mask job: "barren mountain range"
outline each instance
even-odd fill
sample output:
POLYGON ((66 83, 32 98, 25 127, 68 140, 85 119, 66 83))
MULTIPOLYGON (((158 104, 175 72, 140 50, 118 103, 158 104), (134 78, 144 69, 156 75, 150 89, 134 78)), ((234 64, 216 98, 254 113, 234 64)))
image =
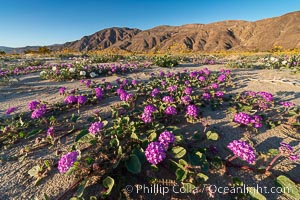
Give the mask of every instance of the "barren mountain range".
POLYGON ((238 20, 230 20, 207 24, 190 24, 179 26, 159 26, 147 30, 143 30, 128 28, 119 28, 115 27, 102 30, 93 34, 72 42, 68 42, 64 44, 51 46, 50 48, 55 50, 62 49, 69 49, 77 51, 102 50, 108 48, 120 49, 128 51, 143 52, 148 52, 165 51, 169 49, 183 49, 193 51, 200 51, 209 52, 225 50, 235 50, 239 51, 250 50, 269 50, 275 45, 279 45, 287 49, 300 48, 300 11, 284 14, 283 16, 265 19, 253 22, 238 20))

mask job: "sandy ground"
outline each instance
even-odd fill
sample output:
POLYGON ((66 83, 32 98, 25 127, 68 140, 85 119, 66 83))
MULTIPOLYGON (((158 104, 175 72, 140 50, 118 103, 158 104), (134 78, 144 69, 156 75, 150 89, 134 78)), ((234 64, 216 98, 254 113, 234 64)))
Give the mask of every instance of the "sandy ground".
MULTIPOLYGON (((43 194, 46 193, 53 198, 57 197, 71 185, 75 178, 62 175, 55 169, 37 186, 32 186, 32 180, 27 173, 30 168, 36 164, 39 160, 50 159, 56 159, 55 152, 59 147, 52 149, 40 149, 29 155, 22 162, 18 162, 15 157, 25 145, 29 144, 33 141, 26 140, 21 143, 17 143, 10 149, 0 151, 0 200, 13 199, 42 199, 43 194)), ((33 100, 42 100, 51 103, 63 101, 63 97, 58 95, 58 88, 64 85, 68 89, 78 88, 83 92, 86 88, 80 85, 78 81, 60 82, 56 82, 45 80, 41 80, 38 73, 21 76, 19 82, 15 81, 6 86, 0 86, 0 116, 4 115, 6 109, 12 106, 16 106, 19 108, 18 112, 24 111, 28 111, 27 104, 33 100)), ((245 90, 262 91, 270 92, 277 98, 282 100, 291 101, 300 106, 300 81, 299 76, 293 75, 286 71, 264 70, 252 70, 232 69, 234 80, 236 87, 232 89, 231 93, 241 92, 245 90)), ((296 152, 300 153, 299 133, 293 135, 280 127, 270 130, 264 130, 251 138, 258 152, 259 151, 266 151, 266 149, 277 148, 280 141, 282 140, 295 146, 296 152)), ((211 111, 204 112, 204 117, 209 116, 209 121, 219 133, 223 144, 226 144, 234 139, 239 139, 242 133, 241 129, 232 127, 232 116, 226 115, 224 111, 215 112, 211 111)), ((156 73, 161 70, 165 71, 197 70, 207 67, 211 70, 216 71, 225 67, 221 65, 209 66, 181 65, 183 66, 172 69, 154 67, 121 76, 121 78, 131 78, 141 80, 147 80, 152 72, 156 73)), ((242 177, 245 183, 251 185, 259 181, 261 185, 274 185, 267 177, 246 172, 232 169, 231 174, 234 176, 242 177)), ((280 171, 285 170, 286 174, 300 181, 300 167, 286 159, 282 159, 275 165, 274 169, 280 171)), ((97 108, 102 108, 103 112, 109 111, 109 105, 112 103, 117 103, 118 99, 109 99, 98 104, 97 108)), ((108 81, 113 81, 117 79, 117 76, 101 77, 92 79, 97 82, 104 78, 108 81)), ((267 199, 288 199, 288 198, 272 194, 266 194, 267 199)), ((83 115, 88 115, 97 107, 89 107, 84 111, 83 115)), ((67 146, 72 140, 72 136, 68 136, 62 145, 67 146)), ((189 127, 182 130, 188 132, 193 131, 194 127, 189 127)), ((225 157, 229 153, 225 151, 221 151, 220 156, 225 157)), ((219 182, 221 176, 226 176, 223 174, 218 174, 219 182)), ((223 196, 217 196, 217 199, 223 199, 223 196)), ((221 144, 218 148, 222 148, 221 144)))

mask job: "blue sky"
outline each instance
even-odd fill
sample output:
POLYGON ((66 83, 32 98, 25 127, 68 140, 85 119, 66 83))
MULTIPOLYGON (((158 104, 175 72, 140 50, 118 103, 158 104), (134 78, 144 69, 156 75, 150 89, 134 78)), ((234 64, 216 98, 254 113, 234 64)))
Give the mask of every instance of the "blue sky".
POLYGON ((300 0, 210 0, 206 1, 198 0, 113 0, 40 0, 0 0, 0 46, 20 47, 30 45, 44 45, 57 44, 78 39, 85 35, 89 35, 104 28, 113 27, 129 27, 133 28, 146 29, 161 25, 180 25, 192 23, 209 23, 223 20, 234 19, 238 19, 252 21, 281 15, 286 13, 300 10, 300 0))

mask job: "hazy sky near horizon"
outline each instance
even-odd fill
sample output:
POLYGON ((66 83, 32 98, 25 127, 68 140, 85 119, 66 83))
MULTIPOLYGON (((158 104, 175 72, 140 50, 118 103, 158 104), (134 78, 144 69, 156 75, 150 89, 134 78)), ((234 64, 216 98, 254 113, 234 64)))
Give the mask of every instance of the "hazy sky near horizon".
POLYGON ((174 26, 193 23, 208 23, 225 20, 242 20, 255 21, 260 19, 278 16, 286 13, 300 10, 300 0, 209 0, 205 1, 201 0, 107 0, 7 0, 0 0, 0 46, 17 47, 32 45, 45 45, 58 44, 79 39, 85 35, 89 35, 102 29, 112 27, 123 27, 138 28, 143 30, 162 25, 170 25, 174 26))

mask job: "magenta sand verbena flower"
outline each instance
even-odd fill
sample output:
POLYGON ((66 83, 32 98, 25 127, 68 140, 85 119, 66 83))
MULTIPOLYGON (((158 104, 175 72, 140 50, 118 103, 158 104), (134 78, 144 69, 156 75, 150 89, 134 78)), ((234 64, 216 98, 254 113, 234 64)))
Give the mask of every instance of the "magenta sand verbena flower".
POLYGON ((95 122, 91 124, 89 128, 89 133, 93 134, 94 135, 100 132, 100 131, 103 127, 105 125, 101 122, 95 122))
POLYGON ((145 151, 145 155, 148 162, 155 165, 159 163, 165 159, 166 155, 165 149, 164 145, 158 142, 151 142, 148 146, 145 151))
POLYGON ((76 97, 72 95, 71 95, 67 97, 65 97, 67 98, 63 101, 68 104, 72 104, 77 103, 77 99, 78 101, 77 97, 76 97))
POLYGON ((188 105, 186 109, 186 114, 191 117, 196 118, 198 114, 198 109, 196 105, 188 105))
POLYGON ((164 113, 170 115, 176 115, 177 113, 177 111, 175 107, 173 106, 169 106, 165 109, 164 113))
POLYGON ((143 114, 142 112, 141 120, 145 123, 151 123, 153 121, 152 114, 148 112, 144 112, 143 114))
POLYGON ((7 116, 8 115, 17 110, 17 107, 10 107, 12 108, 8 108, 6 111, 7 116))
POLYGON ((77 151, 73 151, 71 152, 70 152, 62 156, 58 163, 58 169, 60 173, 64 173, 67 172, 70 167, 72 167, 72 166, 77 159, 78 155, 79 155, 77 151))
POLYGON ((239 140, 234 140, 227 146, 235 155, 239 157, 243 160, 247 161, 249 164, 253 164, 256 160, 256 156, 254 150, 250 145, 243 141, 239 140))
POLYGON ((151 113, 156 111, 158 109, 152 104, 148 104, 150 105, 145 106, 144 111, 144 113, 151 113))
POLYGON ((175 136, 169 131, 165 131, 161 133, 158 139, 160 143, 162 143, 165 147, 167 149, 170 143, 174 143, 175 141, 175 136))

